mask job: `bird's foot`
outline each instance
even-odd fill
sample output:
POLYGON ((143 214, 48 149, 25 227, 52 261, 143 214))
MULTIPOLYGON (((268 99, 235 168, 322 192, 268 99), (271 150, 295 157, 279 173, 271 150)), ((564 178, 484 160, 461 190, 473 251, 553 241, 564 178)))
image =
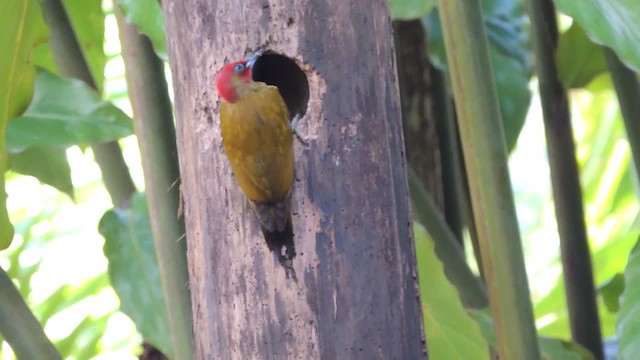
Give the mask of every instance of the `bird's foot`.
POLYGON ((309 144, 307 139, 306 138, 299 129, 298 126, 303 117, 298 114, 296 114, 293 118, 290 123, 290 127, 292 131, 304 145, 308 145, 309 144))

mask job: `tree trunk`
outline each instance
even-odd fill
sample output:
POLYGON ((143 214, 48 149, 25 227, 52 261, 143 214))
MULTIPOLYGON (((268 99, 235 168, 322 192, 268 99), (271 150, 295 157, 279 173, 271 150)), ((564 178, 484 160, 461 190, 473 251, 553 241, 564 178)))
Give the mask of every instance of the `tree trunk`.
POLYGON ((434 76, 437 70, 433 69, 428 59, 426 37, 421 20, 408 21, 398 20, 393 22, 398 68, 406 151, 409 165, 413 168, 437 207, 445 215, 445 202, 443 189, 441 156, 438 135, 438 121, 446 121, 444 112, 439 107, 437 100, 439 90, 436 86, 434 76))
POLYGON ((241 5, 235 0, 208 2, 193 0, 164 0, 168 42, 175 94, 178 144, 185 207, 196 355, 198 359, 283 359, 417 359, 426 357, 407 185, 396 69, 387 1, 292 0, 247 1, 241 5), (272 54, 263 62, 263 80, 282 83, 280 89, 291 110, 307 114, 300 125, 310 144, 295 143, 296 178, 292 203, 294 240, 297 254, 292 261, 293 273, 282 267, 266 246, 258 222, 234 179, 222 148, 218 119, 219 100, 214 88, 214 74, 225 62, 244 58, 247 52, 265 46, 273 52, 291 57, 303 72, 272 54))

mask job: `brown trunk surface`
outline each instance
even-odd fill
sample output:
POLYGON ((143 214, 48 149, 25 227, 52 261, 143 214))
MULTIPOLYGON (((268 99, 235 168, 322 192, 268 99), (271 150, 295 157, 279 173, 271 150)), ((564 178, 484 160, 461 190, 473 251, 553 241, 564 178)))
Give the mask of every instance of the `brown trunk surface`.
POLYGON ((396 68, 387 1, 297 0, 245 1, 164 0, 164 6, 175 97, 177 131, 186 220, 196 355, 200 359, 418 359, 426 357, 406 176, 396 68), (291 57, 304 70, 309 88, 307 104, 304 81, 287 70, 276 77, 292 86, 285 97, 292 110, 307 111, 300 128, 310 142, 308 147, 295 140, 296 176, 292 204, 296 254, 292 262, 298 280, 294 280, 267 248, 257 220, 236 183, 222 149, 218 120, 218 97, 214 89, 214 75, 225 62, 243 58, 247 52, 266 45, 272 51, 291 57))

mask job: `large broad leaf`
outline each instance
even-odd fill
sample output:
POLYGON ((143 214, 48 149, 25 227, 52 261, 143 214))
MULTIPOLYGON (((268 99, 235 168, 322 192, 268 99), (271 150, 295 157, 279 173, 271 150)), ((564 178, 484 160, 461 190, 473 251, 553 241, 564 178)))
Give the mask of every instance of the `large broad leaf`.
POLYGON ((10 168, 14 171, 26 175, 34 176, 43 183, 50 185, 67 194, 73 198, 73 185, 71 179, 71 170, 67 159, 65 150, 43 147, 30 147, 23 151, 10 154, 10 168))
POLYGON ((104 43, 105 26, 104 13, 102 7, 102 0, 62 0, 75 33, 81 46, 85 59, 88 64, 95 83, 98 89, 102 89, 104 78, 104 70, 107 60, 103 47, 104 43))
POLYGON ((13 237, 14 229, 9 220, 6 204, 7 195, 5 191, 4 174, 8 166, 8 158, 5 149, 5 133, 8 121, 25 110, 33 94, 33 83, 35 75, 35 70, 30 61, 32 49, 47 40, 49 33, 43 20, 38 1, 34 0, 5 0, 0 2, 0 13, 6 14, 0 22, 0 47, 2 51, 0 58, 0 250, 4 249, 9 246, 13 237))
POLYGON ((443 266, 435 253, 434 243, 422 225, 414 222, 414 229, 420 286, 421 298, 423 305, 426 336, 430 358, 437 359, 489 359, 489 348, 487 343, 483 338, 477 325, 471 317, 467 314, 460 301, 458 292, 448 281, 445 275, 443 266))
MULTIPOLYGON (((532 75, 532 65, 528 48, 528 30, 525 26, 526 18, 524 11, 518 0, 499 1, 495 0, 483 0, 482 2, 493 72, 498 94, 506 143, 509 150, 513 149, 523 125, 529 106, 531 95, 529 88, 529 82, 532 75)), ((429 55, 435 65, 442 69, 446 70, 447 63, 441 26, 437 11, 434 11, 422 20, 427 30, 429 55)))
POLYGON ((105 238, 104 252, 109 261, 108 269, 112 284, 121 300, 121 310, 133 320, 144 339, 166 354, 173 354, 171 340, 169 336, 168 325, 157 259, 151 230, 146 201, 143 194, 135 194, 132 198, 132 205, 130 210, 120 210, 116 209, 106 212, 99 224, 99 231, 105 238))
POLYGON ((31 63, 36 66, 40 69, 46 70, 52 73, 58 73, 57 68, 51 52, 50 46, 48 42, 40 45, 34 48, 32 54, 31 63))
POLYGON ((20 151, 28 147, 37 146, 47 146, 61 148, 65 148, 73 145, 114 140, 132 134, 133 130, 131 119, 118 108, 111 103, 102 99, 98 94, 81 81, 69 79, 64 79, 45 71, 40 71, 36 79, 36 89, 32 103, 23 115, 10 122, 7 131, 7 148, 11 151, 20 151))
POLYGON ((560 36, 556 58, 558 69, 558 76, 566 88, 577 88, 586 86, 595 76, 607 71, 607 66, 601 46, 594 43, 589 39, 584 31, 575 21, 570 28, 560 36))
MULTIPOLYGON (((566 299, 564 292, 564 283, 561 276, 557 281, 552 290, 540 301, 535 304, 535 311, 536 321, 542 324, 538 330, 540 334, 548 336, 561 337, 568 337, 570 333, 566 299)), ((624 268, 625 262, 630 250, 633 245, 633 239, 628 236, 622 236, 611 241, 597 251, 593 253, 593 260, 596 279, 601 278, 610 278, 617 272, 624 268)), ((615 333, 616 320, 615 315, 608 310, 603 302, 598 302, 598 309, 604 338, 615 333)))
MULTIPOLYGON (((552 338, 540 337, 538 340, 542 357, 543 360, 592 360, 593 356, 590 352, 577 344, 552 338)), ((488 308, 483 310, 470 310, 470 313, 479 326, 482 334, 486 340, 493 348, 497 348, 497 342, 493 322, 488 308)))
POLYGON ((622 298, 618 315, 618 319, 617 330, 619 342, 619 359, 626 360, 633 360, 637 359, 640 352, 640 241, 638 241, 632 251, 624 274, 625 280, 625 289, 622 298))
POLYGON ((555 0, 556 5, 561 12, 572 17, 576 21, 585 29, 588 36, 595 42, 612 48, 626 65, 640 73, 640 25, 640 7, 637 0, 555 0))
POLYGON ((158 1, 156 0, 119 0, 120 8, 127 22, 136 26, 139 32, 147 36, 151 41, 154 49, 158 56, 167 61, 167 53, 165 39, 164 17, 158 1))
POLYGON ((410 20, 419 19, 428 14, 433 8, 436 2, 435 0, 390 0, 389 2, 391 17, 394 20, 410 20))

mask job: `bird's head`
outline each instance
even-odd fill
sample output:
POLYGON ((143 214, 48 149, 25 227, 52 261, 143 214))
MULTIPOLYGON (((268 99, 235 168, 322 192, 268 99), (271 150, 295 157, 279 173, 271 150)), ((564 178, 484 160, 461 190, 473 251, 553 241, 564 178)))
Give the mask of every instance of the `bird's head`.
POLYGON ((244 91, 252 81, 252 68, 263 51, 259 51, 249 56, 246 60, 232 62, 224 65, 217 75, 215 81, 217 91, 224 101, 231 103, 233 103, 243 96, 244 91))

